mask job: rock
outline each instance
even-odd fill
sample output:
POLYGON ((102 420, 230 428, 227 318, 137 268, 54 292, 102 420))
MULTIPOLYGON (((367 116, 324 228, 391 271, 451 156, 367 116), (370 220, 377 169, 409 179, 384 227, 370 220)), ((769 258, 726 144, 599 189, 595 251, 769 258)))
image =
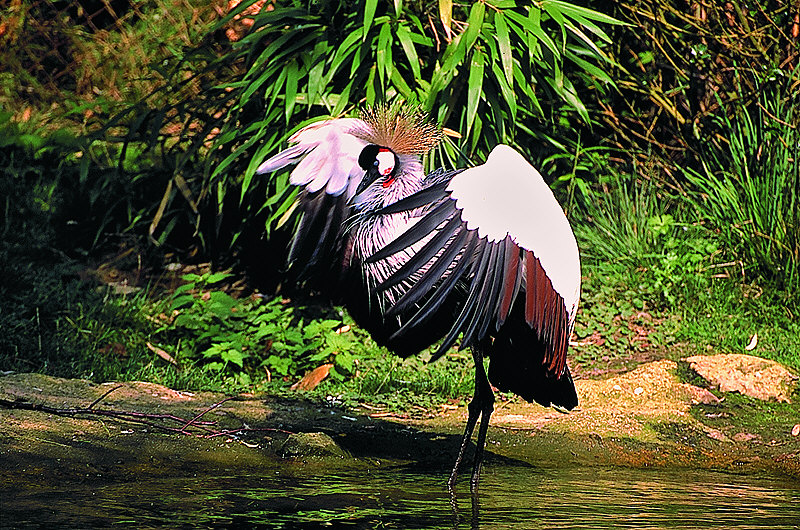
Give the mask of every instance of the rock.
POLYGON ((709 391, 709 390, 692 385, 687 385, 686 388, 688 390, 691 397, 691 401, 693 405, 699 404, 714 405, 718 404, 722 401, 709 391))
POLYGON ((772 400, 789 403, 791 394, 795 390, 798 378, 779 363, 754 356, 738 354, 721 354, 708 356, 702 355, 694 356, 683 359, 699 375, 707 381, 713 387, 725 392, 737 392, 758 399, 766 401, 772 400))
POLYGON ((284 458, 332 457, 345 458, 349 457, 348 453, 343 449, 327 434, 320 432, 310 432, 308 433, 293 433, 286 439, 279 452, 280 456, 284 458))
POLYGON ((581 380, 576 382, 581 409, 587 411, 594 410, 615 411, 629 418, 631 414, 662 415, 667 411, 683 414, 689 411, 694 397, 699 394, 698 389, 680 381, 677 375, 678 364, 668 359, 640 365, 632 371, 601 380, 581 380))

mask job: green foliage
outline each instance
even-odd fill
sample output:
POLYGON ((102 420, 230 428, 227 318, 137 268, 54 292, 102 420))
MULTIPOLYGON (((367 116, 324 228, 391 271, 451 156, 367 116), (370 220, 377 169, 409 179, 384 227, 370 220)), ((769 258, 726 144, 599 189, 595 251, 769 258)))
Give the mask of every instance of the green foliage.
POLYGON ((56 135, 47 136, 37 131, 25 131, 11 120, 12 114, 0 110, 0 196, 2 200, 0 204, 0 235, 14 239, 20 234, 34 234, 41 230, 41 238, 45 241, 52 231, 51 221, 60 203, 58 184, 62 175, 61 162, 64 157, 64 151, 75 144, 77 140, 68 133, 61 131, 56 135))
MULTIPOLYGON (((591 187, 581 194, 572 217, 582 254, 584 274, 581 304, 575 327, 576 345, 572 356, 580 365, 605 366, 628 362, 654 351, 673 358, 712 351, 742 352, 755 332, 759 335, 758 347, 751 353, 779 361, 791 367, 798 367, 797 345, 800 340, 795 292, 782 290, 772 282, 744 283, 742 262, 732 261, 729 230, 736 234, 734 227, 721 227, 700 201, 717 204, 711 194, 687 196, 666 193, 650 180, 612 172, 600 178, 600 188, 591 187)), ((733 197, 749 188, 729 185, 718 189, 733 197)), ((768 202, 780 200, 764 192, 761 197, 768 202)), ((793 212, 783 210, 781 220, 790 220, 793 212)), ((770 152, 765 142, 762 152, 770 152)), ((752 175, 756 186, 760 177, 752 175)), ((782 200, 793 200, 793 196, 784 196, 782 200)))
MULTIPOLYGON (((528 137, 539 139, 535 122, 565 106, 589 121, 589 117, 568 71, 583 76, 582 80, 600 85, 611 82, 602 67, 610 61, 598 45, 609 41, 601 25, 615 23, 614 19, 588 9, 553 0, 536 5, 505 2, 490 3, 478 2, 462 12, 459 8, 447 18, 455 26, 438 28, 428 23, 426 8, 409 2, 396 9, 367 2, 371 9, 360 10, 361 2, 332 2, 307 10, 298 3, 255 15, 254 32, 238 43, 226 61, 244 60, 248 71, 241 80, 229 85, 238 95, 216 144, 229 156, 215 166, 211 178, 225 182, 240 175, 237 170, 231 175, 228 165, 241 155, 253 155, 252 145, 260 145, 243 174, 242 195, 248 191, 255 166, 266 154, 275 151, 285 128, 308 123, 303 118, 346 113, 363 101, 369 105, 399 98, 419 104, 442 125, 460 133, 461 148, 484 157, 498 142, 515 142, 527 151, 528 137), (260 109, 255 119, 252 115, 254 107, 260 109)), ((455 149, 445 146, 447 160, 457 157, 455 149)))
MULTIPOLYGON (((0 235, 13 239, 20 235, 28 243, 31 237, 52 243, 71 257, 77 257, 106 246, 123 231, 143 233, 150 220, 147 216, 159 204, 165 172, 143 156, 115 143, 99 142, 87 147, 86 138, 77 137, 68 129, 49 130, 15 122, 10 113, 0 111, 0 190, 3 199, 0 204, 0 235), (130 166, 137 164, 142 169, 134 174, 119 170, 110 162, 118 157, 130 166)), ((186 212, 174 212, 176 219, 185 218, 186 212)))
POLYGON ((330 373, 334 379, 341 380, 353 373, 355 356, 363 354, 365 350, 354 338, 354 333, 345 328, 341 319, 312 318, 307 321, 300 315, 303 311, 278 298, 266 302, 261 297, 238 299, 223 291, 220 284, 231 275, 224 273, 207 273, 202 275, 188 274, 183 277, 185 283, 176 289, 170 299, 167 308, 172 317, 156 332, 162 337, 159 344, 180 363, 197 364, 205 370, 233 376, 242 384, 249 384, 253 373, 288 381, 294 381, 308 371, 328 362, 334 363, 330 373))
POLYGON ((788 304, 784 293, 767 290, 752 284, 737 284, 724 279, 714 280, 713 289, 695 292, 695 296, 684 304, 680 309, 681 324, 674 335, 684 346, 685 355, 719 353, 745 353, 775 360, 796 371, 800 371, 800 356, 797 349, 800 344, 800 314, 788 304), (755 333, 759 336, 756 348, 751 351, 744 350, 755 333))
POLYGON ((671 349, 679 338, 680 322, 674 313, 675 307, 665 307, 654 298, 643 271, 634 271, 619 263, 590 267, 583 280, 581 302, 574 329, 574 340, 570 356, 573 364, 584 370, 610 366, 616 369, 631 369, 644 359, 666 355, 673 357, 676 353, 671 349))
POLYGON ((707 286, 720 254, 715 236, 700 225, 679 221, 688 215, 673 198, 656 189, 651 180, 613 173, 602 179, 599 191, 588 187, 577 210, 585 215, 585 221, 575 223, 575 229, 584 262, 588 262, 590 267, 617 269, 624 268, 635 272, 639 279, 634 292, 625 297, 639 310, 674 306, 686 297, 686 293, 707 286))
POLYGON ((617 21, 600 13, 561 1, 549 0, 538 5, 510 1, 484 2, 452 9, 446 26, 435 24, 431 7, 425 3, 335 2, 290 2, 253 14, 248 11, 252 2, 243 2, 220 21, 217 31, 238 16, 253 17, 252 30, 220 57, 214 44, 205 44, 166 63, 162 73, 172 76, 168 89, 181 92, 193 86, 189 99, 161 106, 158 98, 137 104, 108 122, 104 134, 121 126, 127 131, 123 144, 166 160, 175 178, 164 193, 163 208, 150 212, 157 241, 168 241, 177 211, 191 209, 201 244, 219 249, 237 243, 243 232, 230 226, 262 226, 268 233, 274 222, 290 211, 293 200, 286 176, 254 179, 254 170, 265 157, 280 148, 288 133, 325 115, 350 114, 363 105, 401 99, 418 105, 462 139, 445 144, 436 155, 442 164, 464 163, 463 156, 483 157, 498 142, 514 143, 529 154, 539 145, 564 146, 543 129, 572 130, 558 119, 569 113, 591 122, 581 95, 582 90, 601 90, 611 82, 604 70, 611 60, 602 49, 610 40, 603 28, 617 21))
MULTIPOLYGON (((718 246, 724 261, 744 269, 747 281, 757 280, 772 289, 800 293, 800 243, 800 205, 798 201, 797 129, 800 124, 797 97, 800 74, 796 60, 798 41, 787 28, 797 28, 794 9, 785 2, 771 0, 746 6, 738 2, 711 3, 688 11, 684 2, 673 0, 645 0, 638 2, 616 2, 611 13, 632 25, 610 27, 613 45, 610 52, 624 68, 612 73, 620 92, 599 100, 602 144, 613 146, 624 161, 639 160, 658 170, 641 176, 658 180, 657 187, 675 190, 686 204, 684 220, 705 225, 718 246)), ((791 303, 797 307, 797 295, 790 295, 791 303)))
POLYGON ((796 96, 786 97, 781 85, 769 84, 760 92, 756 105, 730 107, 730 114, 719 117, 715 122, 720 132, 712 137, 701 153, 702 170, 685 169, 685 175, 693 185, 688 197, 698 218, 719 233, 729 259, 739 260, 752 277, 764 279, 778 289, 796 293, 800 292, 800 163, 800 99, 796 96))
POLYGON ((102 381, 124 378, 138 379, 141 372, 153 373, 147 366, 149 359, 142 355, 152 325, 146 319, 141 309, 146 300, 142 295, 130 297, 112 295, 110 288, 100 289, 89 283, 81 281, 78 274, 83 269, 77 262, 67 259, 50 245, 36 239, 35 232, 30 232, 29 244, 19 244, 6 239, 0 239, 0 363, 2 371, 39 372, 62 377, 82 377, 102 381))
MULTIPOLYGON (((211 3, 194 0, 159 0, 126 3, 125 9, 97 4, 86 6, 72 2, 32 0, 20 0, 0 5, 3 29, 0 33, 0 62, 4 67, 0 75, 0 105, 13 112, 17 120, 83 132, 97 128, 96 117, 105 117, 152 93, 165 79, 153 73, 162 61, 179 53, 181 48, 197 43, 218 15, 211 3)), ((162 104, 186 95, 164 90, 162 104)))

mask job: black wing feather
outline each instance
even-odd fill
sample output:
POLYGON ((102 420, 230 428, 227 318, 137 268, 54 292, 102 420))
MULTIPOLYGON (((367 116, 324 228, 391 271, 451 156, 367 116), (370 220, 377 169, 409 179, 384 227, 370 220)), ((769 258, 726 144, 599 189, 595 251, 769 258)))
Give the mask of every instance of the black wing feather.
POLYGON ((510 237, 506 237, 506 260, 504 266, 504 290, 498 308, 496 330, 500 328, 507 319, 513 305, 521 284, 522 272, 520 248, 516 244, 510 237))
POLYGON ((442 198, 442 192, 444 192, 450 180, 439 182, 423 189, 411 195, 393 203, 377 211, 375 215, 385 215, 413 210, 420 207, 428 206, 442 198))
POLYGON ((422 275, 387 312, 387 316, 393 316, 399 314, 424 297, 442 277, 448 267, 450 267, 457 255, 464 247, 468 234, 466 231, 461 231, 449 245, 444 252, 430 268, 422 274, 422 275))
MULTIPOLYGON (((483 277, 488 267, 489 258, 489 254, 486 250, 487 243, 485 239, 479 240, 477 252, 481 255, 478 260, 473 262, 472 272, 470 274, 472 277, 468 296, 461 312, 437 351, 433 356, 438 358, 454 344, 466 321, 473 313, 477 305, 480 301, 478 294, 482 283, 479 279, 483 277)), ((461 349, 470 345, 466 342, 462 342, 461 349)))
POLYGON ((395 334, 398 336, 408 333, 412 329, 425 322, 440 308, 450 294, 460 278, 466 266, 470 264, 470 260, 463 257, 470 254, 474 248, 477 241, 477 236, 473 233, 467 233, 467 242, 461 258, 457 262, 447 277, 437 288, 413 316, 407 321, 402 326, 395 334))
POLYGON ((311 193, 303 192, 298 199, 301 211, 301 217, 294 235, 288 258, 289 269, 295 281, 300 282, 313 276, 315 270, 322 266, 331 267, 341 262, 340 256, 342 244, 343 221, 347 216, 350 209, 344 196, 332 196, 323 192, 311 193))
POLYGON ((505 281, 505 274, 504 265, 506 261, 506 253, 509 249, 505 243, 508 238, 495 245, 497 252, 493 263, 494 275, 489 285, 488 297, 480 320, 480 324, 476 327, 475 339, 480 340, 485 336, 490 324, 494 321, 495 322, 500 303, 505 281))
POLYGON ((377 289, 383 290, 393 286, 403 281, 408 277, 410 272, 414 271, 422 267, 432 259, 436 254, 441 252, 444 245, 454 234, 461 223, 460 217, 453 216, 442 228, 438 230, 436 235, 431 239, 405 263, 383 282, 377 286, 377 289))
POLYGON ((480 338, 480 332, 476 337, 475 333, 482 325, 483 319, 487 316, 492 314, 487 310, 492 304, 492 292, 498 291, 494 287, 498 273, 497 262, 500 249, 500 245, 491 243, 487 243, 488 248, 483 251, 487 253, 486 262, 486 269, 484 274, 475 277, 474 282, 478 284, 478 298, 481 302, 482 310, 476 311, 471 316, 468 323, 464 328, 463 332, 462 347, 474 344, 476 338, 480 338))
POLYGON ((417 242, 427 236, 444 221, 455 214, 456 210, 451 204, 455 201, 445 200, 433 209, 418 222, 380 250, 366 259, 366 263, 373 263, 392 255, 417 242))

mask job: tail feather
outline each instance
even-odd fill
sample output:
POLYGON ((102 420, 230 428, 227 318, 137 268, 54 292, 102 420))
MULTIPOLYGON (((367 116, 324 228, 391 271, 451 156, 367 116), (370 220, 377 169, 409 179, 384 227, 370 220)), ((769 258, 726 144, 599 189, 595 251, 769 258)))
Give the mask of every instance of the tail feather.
POLYGON ((563 409, 570 410, 578 405, 578 398, 569 368, 565 367, 563 374, 559 378, 547 368, 545 361, 546 343, 538 338, 536 333, 524 320, 522 304, 517 303, 509 318, 500 329, 492 342, 484 348, 490 359, 488 374, 490 382, 501 392, 511 392, 530 402, 534 401, 544 406, 553 406, 563 409))

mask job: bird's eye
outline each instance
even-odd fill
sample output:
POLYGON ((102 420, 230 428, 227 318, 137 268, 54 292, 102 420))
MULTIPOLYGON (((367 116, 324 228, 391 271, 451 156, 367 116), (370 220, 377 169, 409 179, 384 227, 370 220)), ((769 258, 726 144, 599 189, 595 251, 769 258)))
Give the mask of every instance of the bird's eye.
POLYGON ((376 159, 373 163, 373 164, 375 167, 379 166, 379 161, 376 159))

